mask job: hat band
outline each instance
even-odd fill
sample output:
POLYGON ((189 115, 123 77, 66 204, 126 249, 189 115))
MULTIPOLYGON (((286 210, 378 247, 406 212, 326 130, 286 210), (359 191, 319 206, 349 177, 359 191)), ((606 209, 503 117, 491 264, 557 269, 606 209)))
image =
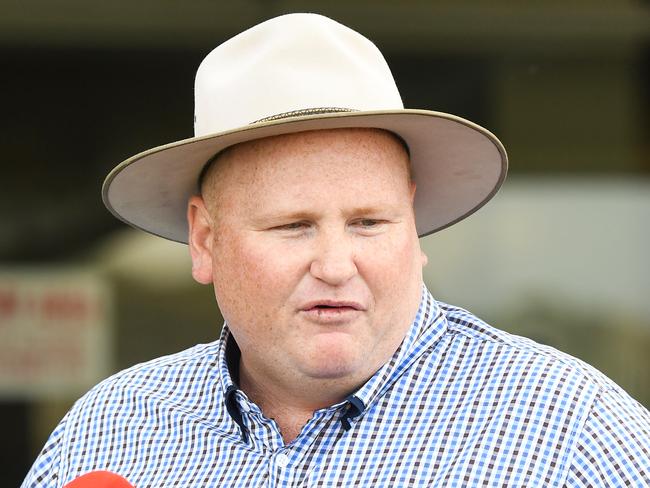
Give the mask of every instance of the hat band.
MULTIPOLYGON (((316 108, 312 108, 296 110, 277 114, 254 121, 249 124, 254 124, 301 116, 314 115, 333 113, 341 113, 358 112, 359 110, 355 109, 336 107, 320 107, 316 108)), ((197 186, 199 193, 207 170, 217 158, 226 148, 224 148, 218 152, 211 158, 206 163, 203 167, 199 175, 197 182, 197 186)))
POLYGON ((254 121, 251 124, 266 122, 287 118, 311 115, 316 115, 332 113, 353 112, 359 111, 355 109, 335 107, 319 107, 317 108, 312 108, 296 110, 277 114, 254 121))

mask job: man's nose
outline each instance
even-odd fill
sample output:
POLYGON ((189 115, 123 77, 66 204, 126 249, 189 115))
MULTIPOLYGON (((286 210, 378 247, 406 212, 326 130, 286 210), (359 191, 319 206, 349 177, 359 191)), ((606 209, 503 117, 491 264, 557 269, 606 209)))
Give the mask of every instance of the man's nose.
POLYGON ((332 286, 342 285, 352 278, 358 271, 355 261, 354 248, 351 237, 344 232, 323 232, 318 237, 315 251, 310 268, 310 273, 316 278, 332 286))

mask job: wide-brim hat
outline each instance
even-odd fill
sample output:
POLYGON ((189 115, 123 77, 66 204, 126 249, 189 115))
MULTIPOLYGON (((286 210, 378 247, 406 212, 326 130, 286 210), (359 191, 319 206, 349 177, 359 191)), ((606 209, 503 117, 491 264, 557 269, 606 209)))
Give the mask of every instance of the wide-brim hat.
POLYGON ((314 14, 289 14, 272 19, 252 27, 215 48, 201 63, 195 80, 195 137, 147 150, 128 159, 113 169, 105 180, 102 193, 105 205, 117 217, 131 225, 156 235, 179 242, 188 242, 188 228, 186 216, 188 197, 199 193, 199 178, 206 164, 227 147, 255 139, 304 131, 343 128, 380 128, 398 135, 408 147, 416 190, 414 205, 418 235, 423 236, 450 226, 476 211, 494 196, 506 176, 507 155, 500 141, 489 131, 465 119, 449 114, 427 110, 405 109, 389 68, 376 46, 359 33, 328 18, 314 14))

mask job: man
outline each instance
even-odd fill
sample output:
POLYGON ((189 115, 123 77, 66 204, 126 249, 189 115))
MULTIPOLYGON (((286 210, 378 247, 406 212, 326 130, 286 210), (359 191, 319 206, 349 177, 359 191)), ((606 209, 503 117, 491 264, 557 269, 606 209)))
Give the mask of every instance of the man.
POLYGON ((496 191, 505 177, 506 154, 495 136, 472 123, 447 114, 404 108, 383 57, 367 39, 334 21, 315 15, 296 13, 262 23, 219 46, 204 61, 197 72, 195 138, 146 151, 122 163, 106 179, 103 198, 113 213, 135 226, 164 237, 189 243, 195 280, 212 285, 226 323, 219 341, 134 367, 103 382, 78 401, 53 434, 22 486, 62 486, 87 473, 109 470, 137 486, 649 486, 650 414, 617 386, 588 365, 552 349, 494 329, 462 309, 436 302, 422 284, 422 267, 426 262, 417 238, 457 222, 483 205, 496 191))

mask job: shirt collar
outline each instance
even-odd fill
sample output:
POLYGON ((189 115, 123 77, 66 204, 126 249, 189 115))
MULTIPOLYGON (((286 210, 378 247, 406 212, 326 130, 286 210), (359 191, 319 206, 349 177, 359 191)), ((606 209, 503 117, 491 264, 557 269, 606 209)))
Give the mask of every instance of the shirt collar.
POLYGON ((414 320, 401 344, 388 362, 383 366, 363 385, 352 395, 361 400, 366 407, 383 395, 398 378, 424 353, 432 347, 444 334, 447 329, 447 322, 443 311, 423 283, 420 304, 414 320))
POLYGON ((232 389, 232 387, 238 388, 238 375, 240 352, 239 348, 226 322, 224 323, 219 340, 218 362, 219 366, 222 389, 224 393, 232 389))

